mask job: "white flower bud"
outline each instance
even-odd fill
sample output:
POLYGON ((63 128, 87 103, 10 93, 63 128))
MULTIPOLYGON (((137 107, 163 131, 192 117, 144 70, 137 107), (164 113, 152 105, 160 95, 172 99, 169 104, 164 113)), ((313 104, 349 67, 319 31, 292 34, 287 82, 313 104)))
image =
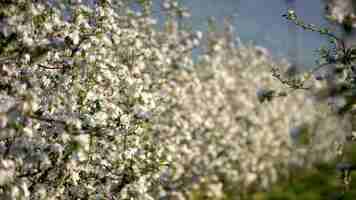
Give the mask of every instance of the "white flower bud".
POLYGON ((0 129, 3 128, 5 128, 6 127, 8 122, 8 118, 6 114, 4 113, 0 113, 0 129))

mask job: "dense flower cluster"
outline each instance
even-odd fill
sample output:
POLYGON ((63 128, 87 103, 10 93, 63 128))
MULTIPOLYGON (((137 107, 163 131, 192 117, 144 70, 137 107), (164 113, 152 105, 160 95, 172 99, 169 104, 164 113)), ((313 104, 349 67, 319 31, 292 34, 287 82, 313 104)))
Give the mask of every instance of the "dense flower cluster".
POLYGON ((0 199, 185 199, 194 197, 195 191, 203 191, 207 198, 222 198, 225 191, 235 190, 241 193, 252 187, 267 187, 282 174, 287 174, 287 167, 292 165, 307 166, 316 161, 333 157, 332 145, 335 141, 342 142, 343 132, 349 130, 347 124, 340 126, 340 119, 312 111, 312 103, 306 105, 304 95, 297 93, 268 104, 260 104, 260 97, 270 93, 264 89, 281 87, 270 75, 269 69, 277 64, 259 48, 237 44, 229 24, 223 32, 209 32, 204 39, 202 33, 180 29, 178 20, 187 15, 174 0, 162 1, 162 7, 168 16, 163 31, 155 30, 155 21, 151 15, 151 1, 142 1, 142 12, 133 12, 124 1, 79 1, 19 1, 0 3, 0 199), (192 50, 198 47, 204 40, 203 51, 195 64, 193 61, 192 50), (340 134, 336 135, 336 123, 340 134))
POLYGON ((7 43, 2 46, 0 75, 1 95, 1 172, 1 199, 15 199, 19 197, 41 199, 94 199, 131 198, 142 199, 151 198, 147 190, 157 183, 158 173, 165 158, 161 149, 154 139, 151 130, 150 117, 156 113, 162 101, 157 88, 160 83, 161 66, 165 64, 165 59, 160 52, 157 41, 153 39, 155 32, 151 29, 155 21, 144 14, 133 13, 121 1, 74 1, 70 2, 60 1, 16 1, 16 3, 1 3, 1 38, 7 43))

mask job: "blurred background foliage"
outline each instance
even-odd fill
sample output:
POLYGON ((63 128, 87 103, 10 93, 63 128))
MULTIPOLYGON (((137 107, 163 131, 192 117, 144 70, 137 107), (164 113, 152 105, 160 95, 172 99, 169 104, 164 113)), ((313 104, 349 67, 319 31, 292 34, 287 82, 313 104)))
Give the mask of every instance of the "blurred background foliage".
MULTIPOLYGON (((224 189, 224 197, 218 200, 232 200, 236 199, 247 200, 301 200, 299 199, 308 200, 354 200, 356 195, 356 173, 351 171, 351 182, 347 189, 343 181, 343 173, 335 167, 339 161, 336 159, 330 162, 324 162, 315 164, 313 167, 305 168, 302 167, 290 168, 290 174, 287 176, 282 178, 271 186, 271 188, 266 191, 254 191, 254 188, 250 188, 245 194, 244 196, 237 198, 237 191, 236 184, 224 189)), ((206 196, 207 188, 202 185, 199 189, 194 191, 191 196, 191 200, 216 200, 216 198, 210 198, 206 196)), ((353 145, 345 155, 353 164, 356 160, 355 153, 356 155, 356 149, 355 145, 353 145)))
MULTIPOLYGON (((327 162, 316 163, 312 166, 304 167, 292 167, 288 169, 290 173, 275 183, 270 188, 265 191, 256 191, 253 185, 246 189, 243 197, 238 197, 236 185, 228 187, 229 183, 224 183, 224 195, 220 199, 228 200, 232 199, 261 200, 295 200, 299 199, 312 200, 348 200, 355 199, 356 195, 356 188, 354 166, 356 162, 356 146, 353 141, 346 142, 341 156, 327 162), (343 168, 345 163, 351 165, 351 171, 349 176, 344 174, 349 172, 343 168), (346 179, 351 182, 345 183, 346 179)), ((340 1, 330 0, 321 2, 323 3, 322 9, 325 5, 325 10, 320 15, 328 21, 329 25, 333 25, 330 30, 335 31, 337 35, 341 37, 345 42, 347 46, 353 45, 354 37, 354 25, 356 21, 353 13, 348 8, 354 8, 355 1, 340 1), (338 13, 333 10, 343 8, 338 13)), ((295 64, 308 65, 310 62, 303 60, 311 55, 305 56, 306 49, 298 49, 299 45, 296 38, 292 38, 289 42, 291 42, 295 49, 289 49, 289 57, 291 62, 295 64), (303 57, 301 62, 297 60, 299 56, 303 57)), ((206 199, 218 199, 206 196, 210 188, 203 183, 191 193, 190 198, 195 200, 206 199)), ((298 142, 304 145, 309 144, 310 140, 308 133, 314 129, 304 125, 299 132, 298 142)), ((294 37, 299 37, 296 30, 292 27, 288 27, 290 36, 294 37)), ((284 1, 295 8, 295 1, 284 1)), ((300 5, 308 2, 299 1, 300 5)), ((315 17, 319 13, 314 13, 315 17)))
MULTIPOLYGON (((245 199, 262 200, 295 200, 299 199, 310 200, 351 200, 355 198, 356 194, 356 174, 351 171, 351 181, 348 189, 343 182, 343 173, 335 167, 339 161, 335 160, 331 162, 320 163, 311 168, 301 168, 291 169, 291 175, 282 179, 273 185, 269 191, 255 193, 252 198, 251 197, 245 199)), ((345 157, 354 164, 356 160, 355 154, 356 150, 354 143, 345 155, 345 157)), ((235 199, 231 197, 226 199, 235 199)))

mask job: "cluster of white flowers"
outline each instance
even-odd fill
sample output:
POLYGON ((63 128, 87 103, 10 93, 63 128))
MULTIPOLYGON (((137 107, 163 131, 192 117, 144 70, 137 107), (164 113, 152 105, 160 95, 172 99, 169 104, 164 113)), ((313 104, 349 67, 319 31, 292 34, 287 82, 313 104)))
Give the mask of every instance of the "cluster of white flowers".
POLYGON ((162 31, 155 29, 155 21, 150 14, 152 1, 142 1, 142 12, 133 12, 124 1, 116 0, 96 1, 92 0, 72 1, 29 1, 19 0, 0 4, 0 199, 178 199, 191 198, 202 190, 208 198, 222 198, 228 190, 243 192, 250 186, 266 187, 287 170, 291 163, 301 165, 332 157, 330 144, 338 139, 333 136, 338 119, 320 115, 305 104, 304 96, 297 94, 269 104, 259 104, 256 92, 259 88, 280 87, 271 77, 268 70, 274 63, 268 56, 262 55, 256 48, 237 45, 229 25, 224 32, 209 33, 204 39, 202 32, 191 32, 180 29, 177 19, 188 16, 175 0, 164 0, 161 7, 169 16, 162 31), (200 46, 202 40, 206 44, 197 62, 193 63, 192 50, 200 46), (310 143, 300 139, 306 123, 313 134, 310 143))
POLYGON ((1 148, 1 174, 0 189, 1 199, 29 198, 42 199, 95 199, 100 198, 109 199, 120 198, 151 199, 147 189, 158 184, 158 174, 165 156, 161 146, 157 145, 151 127, 151 119, 162 102, 158 87, 161 81, 160 77, 163 72, 158 65, 164 65, 164 56, 159 57, 153 52, 160 52, 150 17, 132 12, 122 1, 17 1, 13 3, 1 3, 1 37, 3 44, 1 48, 0 86, 1 104, 0 122, 1 148))

